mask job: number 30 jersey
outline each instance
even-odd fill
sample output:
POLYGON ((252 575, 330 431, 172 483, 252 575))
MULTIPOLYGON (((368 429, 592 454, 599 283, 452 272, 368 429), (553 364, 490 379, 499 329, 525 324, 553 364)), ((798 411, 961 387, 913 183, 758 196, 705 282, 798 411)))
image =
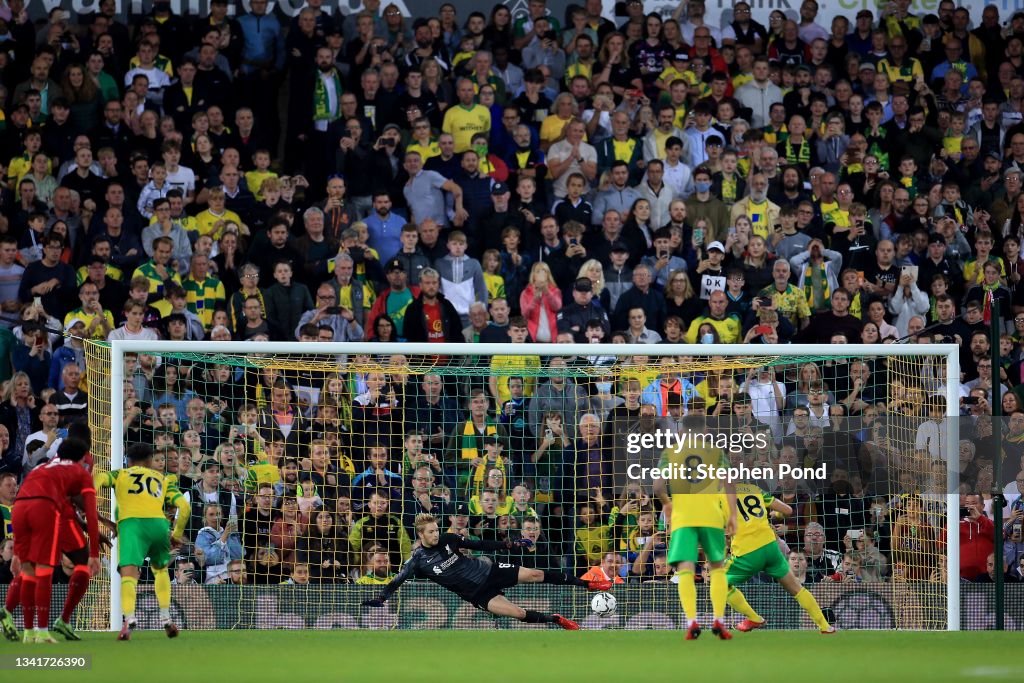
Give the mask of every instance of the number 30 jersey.
POLYGON ((97 472, 94 476, 97 487, 113 487, 117 503, 117 521, 132 518, 165 518, 164 509, 165 504, 173 506, 181 494, 174 485, 166 486, 164 475, 152 469, 140 466, 134 466, 110 472, 97 472))
MULTIPOLYGON (((769 516, 769 507, 774 500, 773 496, 763 491, 759 487, 745 483, 737 483, 735 487, 737 500, 737 530, 731 542, 732 555, 738 557, 748 554, 766 545, 776 542, 776 534, 770 523, 769 516)), ((726 505, 724 497, 722 502, 723 510, 726 505)))

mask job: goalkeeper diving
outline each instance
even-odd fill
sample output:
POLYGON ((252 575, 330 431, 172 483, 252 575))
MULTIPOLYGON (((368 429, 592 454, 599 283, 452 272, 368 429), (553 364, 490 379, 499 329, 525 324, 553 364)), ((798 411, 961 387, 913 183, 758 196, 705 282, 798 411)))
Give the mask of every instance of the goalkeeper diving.
POLYGON ((728 586, 728 605, 747 618, 736 627, 738 631, 746 632, 763 627, 766 622, 749 604, 742 593, 737 587, 758 573, 765 572, 790 593, 818 627, 823 634, 835 633, 835 628, 828 623, 815 597, 797 580, 779 547, 776 534, 769 521, 769 510, 785 516, 792 514, 792 507, 750 484, 741 483, 735 486, 738 516, 736 530, 732 538, 732 556, 726 566, 728 586))
POLYGON ((531 569, 511 563, 497 562, 488 557, 467 557, 459 549, 490 551, 532 546, 532 541, 524 538, 505 541, 469 540, 457 534, 441 534, 435 516, 425 513, 416 515, 415 526, 420 544, 398 574, 383 590, 377 598, 364 601, 363 606, 382 607, 404 582, 412 578, 428 579, 454 593, 466 602, 497 616, 510 617, 526 623, 551 623, 567 630, 580 630, 577 623, 558 614, 547 614, 519 607, 504 596, 503 590, 524 583, 541 583, 579 586, 594 591, 607 591, 613 586, 610 580, 585 581, 564 573, 531 569))

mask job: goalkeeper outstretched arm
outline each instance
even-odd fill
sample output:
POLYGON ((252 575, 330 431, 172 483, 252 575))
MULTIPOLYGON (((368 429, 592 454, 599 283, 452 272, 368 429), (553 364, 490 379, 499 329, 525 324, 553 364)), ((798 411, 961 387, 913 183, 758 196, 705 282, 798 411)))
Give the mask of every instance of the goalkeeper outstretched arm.
POLYGON ((472 550, 487 551, 508 550, 517 547, 529 547, 533 543, 525 539, 510 540, 502 541, 477 540, 461 537, 458 543, 458 547, 472 550), (523 544, 518 541, 527 541, 527 544, 523 544))
POLYGON ((411 557, 403 566, 397 576, 390 581, 380 593, 377 598, 367 601, 367 605, 376 603, 381 605, 387 601, 401 586, 406 581, 415 576, 415 567, 414 558, 411 557))

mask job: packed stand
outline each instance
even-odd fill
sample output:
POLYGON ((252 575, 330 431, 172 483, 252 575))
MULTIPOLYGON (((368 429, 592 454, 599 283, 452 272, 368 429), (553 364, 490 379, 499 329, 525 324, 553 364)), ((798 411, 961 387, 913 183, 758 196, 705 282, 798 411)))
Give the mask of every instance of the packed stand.
MULTIPOLYGON (((953 341, 962 345, 961 412, 972 426, 959 450, 963 472, 962 576, 985 582, 997 572, 990 519, 992 486, 1007 485, 1004 570, 1021 578, 1024 459, 1022 228, 1024 224, 1024 13, 1003 26, 994 5, 976 16, 943 0, 936 15, 912 16, 905 0, 819 25, 815 0, 801 3, 798 20, 734 3, 727 25, 714 26, 701 0, 682 1, 670 18, 646 13, 640 0, 618 3, 614 22, 591 0, 556 17, 538 0, 516 19, 503 4, 462 18, 446 3, 433 18, 414 18, 374 0, 358 15, 330 15, 314 0, 291 21, 268 11, 266 0, 228 17, 226 0, 211 0, 208 17, 175 16, 166 1, 126 25, 110 0, 74 24, 57 8, 41 24, 28 21, 23 0, 6 0, 0 58, 0 160, 7 184, 0 190, 0 378, 5 382, 0 407, 0 506, 6 518, 20 477, 54 450, 67 424, 86 415, 85 343, 114 339, 553 343, 872 343, 953 341), (992 403, 1008 414, 1001 482, 993 482, 992 403), (992 342, 985 322, 998 299, 1005 333, 992 342), (988 360, 991 342, 1001 346, 999 375, 988 360)), ((722 425, 770 434, 771 448, 741 455, 748 462, 829 462, 833 477, 816 488, 782 481, 773 492, 797 510, 776 526, 795 572, 808 580, 944 580, 942 513, 928 497, 893 498, 891 481, 870 464, 890 451, 888 420, 917 417, 916 464, 941 471, 940 439, 928 419, 945 414, 941 373, 927 371, 891 386, 883 360, 694 375, 660 371, 646 359, 582 358, 494 357, 495 375, 408 374, 402 357, 352 356, 331 376, 210 366, 142 355, 129 358, 124 415, 129 442, 149 441, 192 504, 189 553, 175 561, 175 582, 386 582, 411 550, 415 513, 437 510, 457 532, 486 538, 518 533, 537 542, 513 561, 638 580, 669 580, 659 510, 649 488, 616 480, 606 462, 624 462, 624 438, 702 409, 722 425)))

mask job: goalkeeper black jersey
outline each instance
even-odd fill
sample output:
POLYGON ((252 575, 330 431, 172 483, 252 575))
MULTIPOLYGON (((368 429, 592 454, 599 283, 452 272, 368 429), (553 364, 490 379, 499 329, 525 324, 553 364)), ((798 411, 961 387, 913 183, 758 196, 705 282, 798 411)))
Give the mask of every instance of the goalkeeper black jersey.
POLYGON ((491 550, 506 549, 506 543, 497 541, 483 541, 466 539, 457 534, 442 534, 437 545, 430 548, 419 547, 414 551, 397 576, 388 584, 380 598, 386 600, 407 580, 414 578, 427 579, 467 599, 473 596, 485 584, 493 566, 493 560, 488 557, 468 557, 460 552, 460 547, 475 550, 491 550))

